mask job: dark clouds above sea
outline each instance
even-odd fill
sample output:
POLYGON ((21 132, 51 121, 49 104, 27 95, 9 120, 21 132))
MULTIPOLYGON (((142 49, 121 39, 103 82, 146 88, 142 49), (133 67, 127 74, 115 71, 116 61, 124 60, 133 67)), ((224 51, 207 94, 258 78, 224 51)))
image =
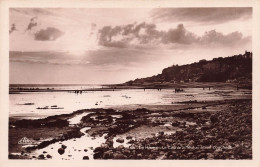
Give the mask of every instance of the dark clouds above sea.
POLYGON ((35 40, 44 41, 54 41, 63 35, 64 35, 64 32, 63 32, 56 28, 52 27, 49 27, 45 29, 42 29, 34 34, 34 38, 35 40))

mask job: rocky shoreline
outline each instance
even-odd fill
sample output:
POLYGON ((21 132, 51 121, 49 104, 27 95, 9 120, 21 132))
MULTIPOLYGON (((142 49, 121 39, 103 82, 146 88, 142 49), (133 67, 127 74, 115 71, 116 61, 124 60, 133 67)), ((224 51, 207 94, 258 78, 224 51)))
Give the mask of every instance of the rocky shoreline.
MULTIPOLYGON (((38 143, 32 146, 25 147, 9 142, 9 159, 49 159, 53 157, 46 151, 39 155, 32 154, 37 150, 43 149, 55 143, 60 143, 63 150, 54 150, 57 152, 66 152, 66 145, 62 146, 63 142, 70 140, 75 141, 87 135, 94 139, 103 136, 105 141, 96 147, 82 148, 86 152, 94 152, 81 158, 82 159, 185 159, 252 159, 252 99, 249 100, 234 100, 218 101, 209 103, 197 102, 187 102, 177 110, 150 110, 143 108, 132 110, 96 109, 84 110, 77 111, 73 113, 53 116, 37 120, 10 120, 9 129, 9 138, 13 138, 21 133, 21 129, 28 131, 28 134, 33 133, 39 129, 43 129, 38 143), (89 113, 82 117, 79 123, 75 125, 70 125, 69 120, 84 113, 89 113), (51 130, 56 128, 60 130, 59 135, 53 135, 51 130), (52 136, 49 140, 45 140, 48 133, 52 136), (82 133, 82 129, 88 127, 88 129, 82 133), (20 154, 12 154, 14 151, 20 154)), ((36 133, 33 139, 38 138, 36 133)), ((69 158, 73 158, 73 152, 69 158)), ((57 134, 54 130, 53 134, 57 134)))

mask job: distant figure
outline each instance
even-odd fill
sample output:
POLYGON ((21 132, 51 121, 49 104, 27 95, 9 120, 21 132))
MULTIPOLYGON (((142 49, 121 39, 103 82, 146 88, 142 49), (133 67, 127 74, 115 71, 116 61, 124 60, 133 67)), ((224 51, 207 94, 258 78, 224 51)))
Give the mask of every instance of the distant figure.
POLYGON ((204 90, 205 90, 204 86, 203 89, 204 90))
POLYGON ((181 92, 185 91, 183 89, 179 88, 175 88, 175 93, 181 92))
POLYGON ((144 90, 145 92, 145 87, 144 90))
POLYGON ((212 87, 209 87, 209 91, 211 88, 212 87))

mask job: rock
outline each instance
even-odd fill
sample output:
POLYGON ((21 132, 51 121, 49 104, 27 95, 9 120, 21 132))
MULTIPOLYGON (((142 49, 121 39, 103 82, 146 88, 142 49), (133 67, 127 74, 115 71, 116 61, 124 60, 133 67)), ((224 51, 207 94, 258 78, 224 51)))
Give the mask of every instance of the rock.
POLYGON ((46 157, 48 158, 52 158, 52 156, 48 154, 47 155, 46 157))
POLYGON ((180 124, 181 123, 177 121, 173 121, 175 122, 172 122, 172 126, 179 126, 180 124))
POLYGON ((127 143, 132 144, 136 141, 132 140, 131 140, 127 143))
POLYGON ((127 136, 126 139, 128 140, 132 139, 132 136, 127 136))
POLYGON ((216 115, 212 115, 210 118, 210 119, 212 123, 216 123, 218 121, 218 117, 216 115))
POLYGON ((143 157, 141 153, 139 154, 137 154, 137 158, 140 159, 144 158, 143 157))
POLYGON ((104 151, 103 150, 103 148, 101 147, 96 147, 93 152, 95 153, 100 152, 104 151))
POLYGON ((232 135, 228 137, 228 141, 231 142, 233 142, 239 139, 240 138, 235 135, 232 135))
POLYGON ((87 156, 83 156, 83 160, 89 160, 89 157, 87 156))
POLYGON ((113 143, 114 143, 112 139, 111 140, 109 139, 104 143, 106 144, 110 147, 113 147, 113 143))
POLYGON ((58 151, 58 152, 60 155, 64 154, 65 150, 63 148, 59 148, 58 151))
POLYGON ((123 145, 119 145, 116 149, 116 150, 120 151, 125 148, 123 145))
POLYGON ((173 155, 169 155, 168 158, 169 159, 173 159, 175 157, 173 155))
POLYGON ((101 159, 103 156, 103 152, 98 152, 94 154, 93 157, 95 159, 101 159))
POLYGON ((163 130, 162 132, 161 130, 159 133, 158 131, 158 136, 163 136, 164 134, 163 130))
POLYGON ((235 130, 233 133, 236 135, 240 135, 241 131, 239 130, 235 130))
POLYGON ((40 159, 44 159, 46 157, 42 154, 41 154, 37 157, 40 159))
POLYGON ((186 122, 182 122, 179 127, 181 128, 185 128, 186 126, 186 122))
POLYGON ((212 142, 208 139, 203 139, 201 140, 201 144, 202 144, 206 146, 210 145, 211 143, 212 142))
POLYGON ((164 155, 166 153, 164 151, 160 151, 159 153, 160 155, 164 155))
POLYGON ((110 150, 106 152, 104 152, 103 157, 105 159, 112 159, 113 157, 113 152, 114 151, 110 150))
POLYGON ((102 142, 101 147, 107 149, 109 148, 109 145, 105 143, 103 143, 102 142))
POLYGON ((124 155, 130 155, 132 153, 128 150, 124 150, 124 155))
POLYGON ((84 148, 84 152, 87 152, 89 150, 85 149, 84 148))
POLYGON ((66 145, 62 145, 61 148, 66 149, 68 147, 66 145))
POLYGON ((43 151, 43 154, 48 153, 45 151, 43 151))
POLYGON ((148 159, 155 159, 154 155, 150 154, 148 157, 148 159))
POLYGON ((115 141, 119 143, 124 143, 124 139, 123 138, 119 138, 115 141))
POLYGON ((214 155, 210 153, 207 153, 207 159, 214 159, 214 155))
POLYGON ((113 156, 114 159, 124 159, 128 157, 125 156, 121 153, 114 153, 113 156))
POLYGON ((110 138, 109 137, 109 135, 107 135, 103 138, 106 139, 110 138))
POLYGON ((189 148, 190 147, 194 146, 194 142, 195 144, 194 140, 190 140, 188 144, 189 148))

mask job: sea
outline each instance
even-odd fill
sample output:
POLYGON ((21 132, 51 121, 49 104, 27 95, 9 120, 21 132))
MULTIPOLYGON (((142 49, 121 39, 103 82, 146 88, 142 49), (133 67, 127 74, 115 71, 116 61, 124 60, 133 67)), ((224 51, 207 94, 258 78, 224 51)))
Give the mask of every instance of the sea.
POLYGON ((103 108, 118 108, 119 106, 123 106, 160 105, 177 105, 181 102, 188 101, 210 101, 234 99, 252 99, 252 90, 242 89, 238 90, 234 87, 205 89, 199 88, 184 88, 183 92, 175 93, 174 89, 162 89, 160 92, 156 89, 120 89, 108 91, 84 91, 80 94, 70 90, 81 90, 101 88, 105 86, 99 85, 10 85, 9 89, 26 88, 36 89, 37 88, 42 89, 67 90, 69 91, 51 92, 22 92, 15 94, 9 94, 9 116, 11 117, 33 119, 43 118, 48 116, 69 113, 82 109, 103 108))

